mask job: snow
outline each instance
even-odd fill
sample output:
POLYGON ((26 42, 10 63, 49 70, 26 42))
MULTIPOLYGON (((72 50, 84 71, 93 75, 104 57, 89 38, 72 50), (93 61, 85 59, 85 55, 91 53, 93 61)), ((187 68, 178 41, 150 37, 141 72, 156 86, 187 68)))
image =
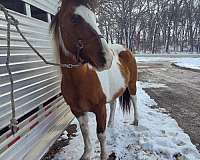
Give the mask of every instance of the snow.
MULTIPOLYGON (((106 132, 107 132, 107 146, 109 154, 115 152, 118 159, 125 160, 175 160, 174 155, 180 153, 183 155, 182 160, 200 160, 200 154, 197 150, 195 146, 191 142, 190 137, 178 126, 177 122, 168 115, 161 112, 157 109, 152 108, 157 105, 155 101, 149 97, 149 95, 142 88, 155 87, 168 87, 161 84, 153 84, 138 82, 138 96, 139 122, 139 126, 137 127, 130 125, 133 120, 132 114, 130 115, 123 115, 118 103, 115 116, 115 123, 114 128, 108 128, 106 132)), ((54 160, 76 160, 80 158, 83 152, 83 140, 81 135, 80 128, 76 136, 71 142, 70 140, 70 145, 65 147, 62 151, 55 156, 54 160)), ((89 120, 90 127, 91 137, 93 148, 94 153, 92 159, 97 160, 99 159, 99 152, 100 150, 99 143, 96 136, 96 126, 94 114, 90 114, 90 122, 89 120)), ((78 124, 77 119, 72 122, 78 124)), ((109 113, 109 106, 108 111, 109 113)))
POLYGON ((180 59, 175 62, 176 65, 182 67, 190 69, 195 69, 200 70, 200 58, 183 58, 185 59, 180 59))
POLYGON ((169 62, 173 63, 178 66, 185 68, 190 69, 200 70, 200 58, 188 58, 190 57, 185 58, 181 57, 183 58, 178 58, 162 57, 136 57, 137 62, 155 62, 153 63, 169 62))
POLYGON ((136 57, 137 62, 161 62, 166 61, 170 62, 174 60, 175 60, 175 58, 163 57, 147 57, 143 56, 145 57, 136 57))

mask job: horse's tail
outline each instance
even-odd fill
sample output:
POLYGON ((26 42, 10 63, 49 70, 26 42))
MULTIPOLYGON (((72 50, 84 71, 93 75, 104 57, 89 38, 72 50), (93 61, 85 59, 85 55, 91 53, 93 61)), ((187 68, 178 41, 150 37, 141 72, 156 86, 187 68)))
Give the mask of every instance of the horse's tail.
POLYGON ((131 96, 127 87, 126 89, 122 96, 120 97, 119 98, 120 105, 124 113, 130 113, 131 103, 131 96))

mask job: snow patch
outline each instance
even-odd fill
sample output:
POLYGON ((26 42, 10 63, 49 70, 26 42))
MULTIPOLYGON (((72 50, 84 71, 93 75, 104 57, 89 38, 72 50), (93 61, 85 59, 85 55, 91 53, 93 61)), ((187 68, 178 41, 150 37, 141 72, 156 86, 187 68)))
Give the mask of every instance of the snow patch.
POLYGON ((193 69, 200 70, 200 58, 184 58, 176 60, 175 64, 178 66, 190 69, 193 69))
POLYGON ((144 82, 140 82, 140 83, 143 89, 144 88, 165 88, 168 87, 164 84, 158 83, 150 83, 144 82))

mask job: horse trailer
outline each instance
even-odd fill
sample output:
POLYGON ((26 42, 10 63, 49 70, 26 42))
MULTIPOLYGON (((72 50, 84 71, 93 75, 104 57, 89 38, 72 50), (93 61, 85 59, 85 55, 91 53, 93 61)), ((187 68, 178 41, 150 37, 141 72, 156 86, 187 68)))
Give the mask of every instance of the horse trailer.
MULTIPOLYGON (((10 84, 9 75, 6 68, 7 50, 7 23, 4 15, 2 11, 0 11, 0 160, 19 160, 23 159, 30 160, 39 160, 47 152, 49 148, 68 125, 73 118, 73 116, 65 102, 61 94, 60 87, 60 79, 58 67, 47 65, 42 61, 22 39, 14 26, 11 26, 11 47, 10 66, 14 81, 14 93, 16 117, 18 123, 17 128, 17 132, 13 135, 10 128, 10 121, 12 117, 10 91, 10 84)), ((24 35, 35 48, 49 61, 54 62, 54 52, 49 32, 49 25, 59 5, 59 0, 0 0, 0 4, 4 5, 8 9, 10 14, 14 16, 19 22, 19 27, 24 35)))

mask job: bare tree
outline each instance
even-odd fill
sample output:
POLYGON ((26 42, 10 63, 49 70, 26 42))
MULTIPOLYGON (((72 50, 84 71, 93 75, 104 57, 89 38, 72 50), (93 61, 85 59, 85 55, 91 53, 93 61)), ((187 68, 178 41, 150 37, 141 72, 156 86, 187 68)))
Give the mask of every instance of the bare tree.
POLYGON ((99 23, 101 31, 105 34, 107 40, 112 43, 120 43, 125 45, 131 49, 134 49, 145 52, 148 51, 153 53, 158 52, 185 51, 196 52, 200 52, 200 0, 162 0, 164 1, 156 0, 99 0, 98 15, 99 23))

